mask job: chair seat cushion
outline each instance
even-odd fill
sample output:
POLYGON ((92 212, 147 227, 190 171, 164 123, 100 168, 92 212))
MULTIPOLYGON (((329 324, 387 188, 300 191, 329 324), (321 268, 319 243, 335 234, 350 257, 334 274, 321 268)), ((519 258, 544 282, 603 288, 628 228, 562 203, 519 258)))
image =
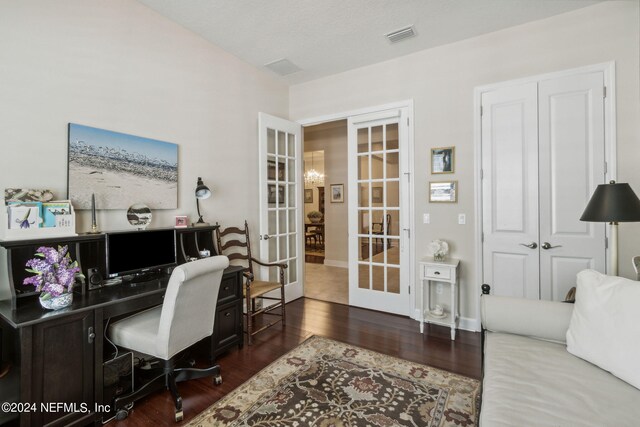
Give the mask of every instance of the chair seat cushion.
MULTIPOLYGON (((257 281, 253 281, 251 284, 251 297, 254 298, 258 297, 264 294, 273 290, 278 289, 282 286, 277 282, 257 281)), ((246 297, 246 288, 242 288, 244 289, 244 294, 246 297)))
POLYGON ((162 308, 162 306, 157 306, 121 320, 113 323, 109 326, 108 335, 111 340, 118 346, 156 357, 158 357, 156 344, 162 308))

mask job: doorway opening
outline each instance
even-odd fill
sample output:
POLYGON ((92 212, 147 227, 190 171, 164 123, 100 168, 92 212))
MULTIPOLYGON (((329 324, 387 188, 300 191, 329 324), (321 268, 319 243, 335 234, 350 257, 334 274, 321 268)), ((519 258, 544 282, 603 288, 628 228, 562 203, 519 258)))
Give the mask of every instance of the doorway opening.
POLYGON ((303 128, 304 142, 304 206, 303 215, 305 246, 305 297, 343 304, 349 304, 348 243, 348 233, 347 226, 348 204, 344 194, 348 181, 347 140, 347 120, 337 120, 303 128), (334 195, 332 189, 338 192, 342 185, 342 198, 334 195))

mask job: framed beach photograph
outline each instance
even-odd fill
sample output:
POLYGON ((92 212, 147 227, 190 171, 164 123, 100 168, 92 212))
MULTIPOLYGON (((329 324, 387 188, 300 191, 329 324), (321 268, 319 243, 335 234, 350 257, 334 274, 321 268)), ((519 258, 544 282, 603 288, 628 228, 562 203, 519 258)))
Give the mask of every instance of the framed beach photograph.
POLYGON ((330 201, 333 203, 343 203, 344 201, 344 184, 331 184, 330 189, 330 201))
POLYGON ((381 187, 372 187, 372 202, 375 203, 382 203, 383 201, 383 188, 381 187))
POLYGON ((451 147, 431 148, 431 166, 433 174, 441 174, 454 173, 455 169, 455 147, 451 147))
MULTIPOLYGON (((268 186, 268 203, 271 204, 275 204, 276 202, 276 185, 270 184, 268 186)), ((279 185, 278 187, 277 185, 277 198, 278 202, 280 205, 284 204, 284 192, 285 188, 283 185, 279 185)))
POLYGON ((177 209, 178 159, 178 144, 70 123, 68 130, 68 196, 76 209, 92 209, 92 194, 95 194, 96 205, 97 209, 127 209, 134 204, 142 203, 153 209, 177 209))
POLYGON ((457 194, 458 190, 457 185, 457 181, 447 181, 443 182, 429 182, 429 202, 438 203, 453 203, 457 202, 457 194))
POLYGON ((313 203, 313 189, 305 189, 304 192, 304 203, 313 203))

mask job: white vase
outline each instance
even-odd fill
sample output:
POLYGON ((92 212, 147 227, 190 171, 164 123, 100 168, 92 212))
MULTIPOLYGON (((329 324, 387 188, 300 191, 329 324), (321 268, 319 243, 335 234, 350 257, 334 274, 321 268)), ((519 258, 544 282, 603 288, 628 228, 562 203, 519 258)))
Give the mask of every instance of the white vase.
POLYGON ((40 303, 43 308, 47 309, 56 310, 61 309, 67 307, 71 305, 73 301, 73 293, 69 292, 70 293, 64 293, 59 296, 43 299, 42 293, 39 298, 40 303))

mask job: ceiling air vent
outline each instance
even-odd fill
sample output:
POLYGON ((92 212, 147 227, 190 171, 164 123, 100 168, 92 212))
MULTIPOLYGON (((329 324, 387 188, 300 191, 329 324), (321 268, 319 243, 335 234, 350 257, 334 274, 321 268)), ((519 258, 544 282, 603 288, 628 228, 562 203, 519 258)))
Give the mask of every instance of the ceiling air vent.
POLYGON ((396 43, 405 39, 413 37, 416 35, 413 26, 409 26, 386 34, 385 35, 391 43, 396 43))
POLYGON ((264 66, 279 75, 284 76, 295 73, 301 71, 301 68, 300 68, 289 60, 285 58, 268 63, 264 66))

